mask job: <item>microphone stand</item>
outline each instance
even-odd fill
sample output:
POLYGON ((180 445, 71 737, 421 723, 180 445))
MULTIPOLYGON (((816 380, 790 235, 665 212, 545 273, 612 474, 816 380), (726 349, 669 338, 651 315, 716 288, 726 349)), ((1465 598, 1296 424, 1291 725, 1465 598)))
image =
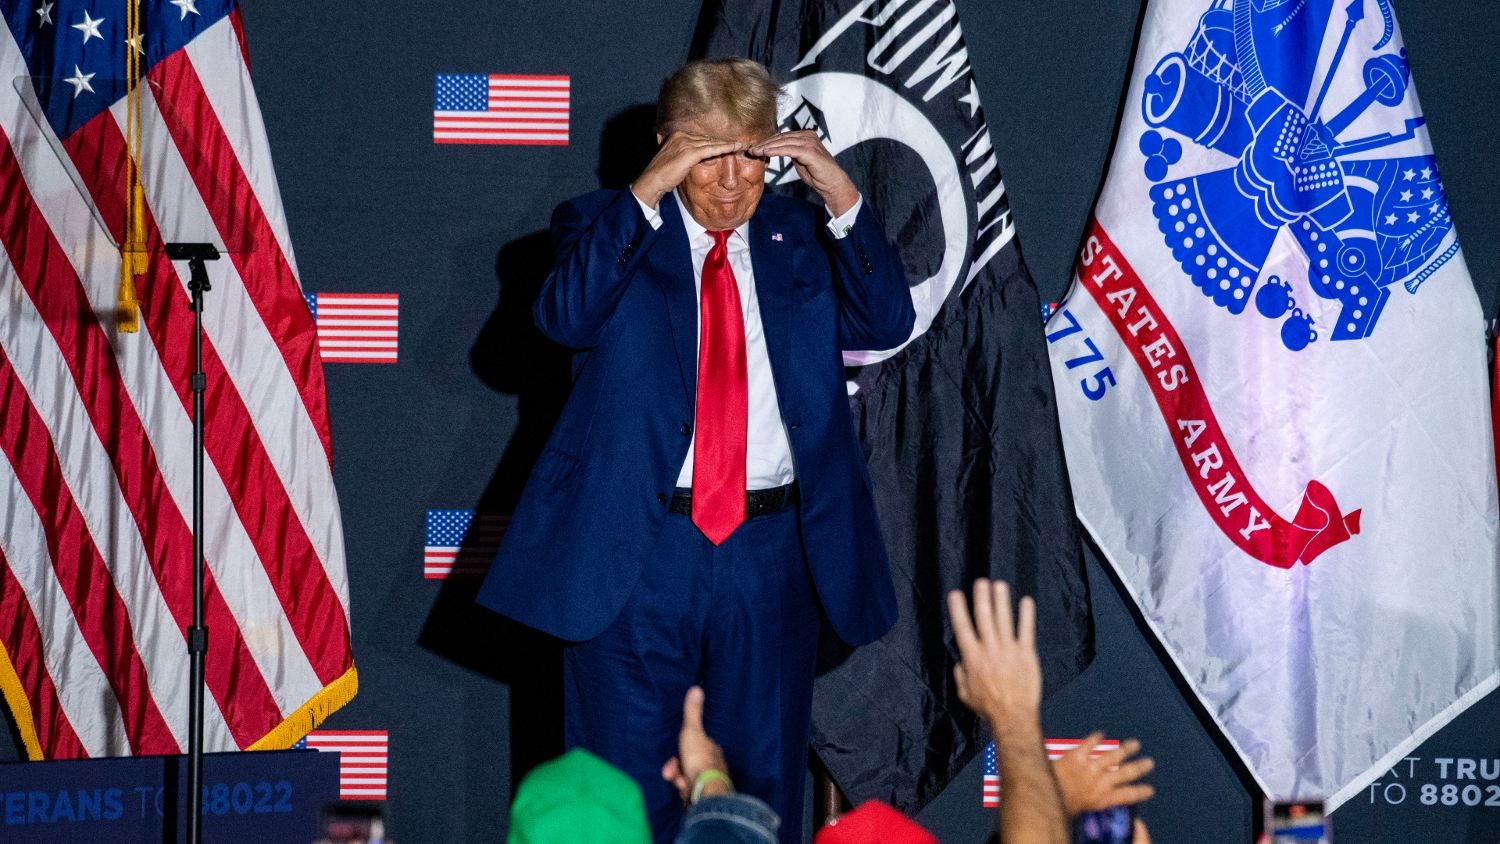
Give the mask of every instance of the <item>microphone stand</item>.
POLYGON ((192 374, 194 459, 193 464, 193 620, 187 636, 190 659, 188 783, 189 802, 187 833, 187 844, 201 844, 203 812, 203 728, 205 681, 205 660, 209 632, 204 623, 203 539, 204 483, 203 477, 204 439, 203 407, 206 378, 202 361, 203 329, 203 293, 211 289, 204 262, 218 259, 221 255, 211 243, 167 243, 165 252, 170 261, 188 261, 190 269, 189 288, 194 319, 193 351, 194 369, 192 374))

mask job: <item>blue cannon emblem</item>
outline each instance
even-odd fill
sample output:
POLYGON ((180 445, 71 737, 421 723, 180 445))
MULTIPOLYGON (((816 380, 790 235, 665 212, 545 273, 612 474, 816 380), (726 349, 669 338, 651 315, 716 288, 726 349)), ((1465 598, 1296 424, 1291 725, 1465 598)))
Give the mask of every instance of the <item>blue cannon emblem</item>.
POLYGON ((1174 257, 1203 294, 1232 314, 1241 314, 1252 299, 1262 317, 1281 321, 1281 341, 1291 351, 1301 351, 1322 332, 1335 341, 1369 337, 1396 282, 1411 293, 1460 251, 1433 155, 1380 158, 1372 152, 1413 139, 1425 119, 1406 108, 1409 70, 1404 49, 1383 51, 1395 35, 1389 0, 1369 0, 1382 13, 1384 31, 1365 52, 1361 91, 1342 102, 1329 101, 1331 84, 1354 51, 1367 0, 1351 0, 1336 17, 1334 0, 1213 0, 1184 50, 1163 57, 1145 81, 1140 109, 1148 127, 1139 138, 1154 216, 1174 257), (1307 283, 1313 293, 1336 304, 1331 325, 1320 325, 1296 303, 1292 284, 1276 276, 1260 278, 1277 236, 1285 227, 1308 259, 1307 283), (1237 163, 1218 169, 1169 179, 1187 141, 1229 156, 1237 163), (1315 90, 1320 54, 1333 50, 1315 90), (1328 38, 1330 25, 1343 28, 1336 38, 1328 38))

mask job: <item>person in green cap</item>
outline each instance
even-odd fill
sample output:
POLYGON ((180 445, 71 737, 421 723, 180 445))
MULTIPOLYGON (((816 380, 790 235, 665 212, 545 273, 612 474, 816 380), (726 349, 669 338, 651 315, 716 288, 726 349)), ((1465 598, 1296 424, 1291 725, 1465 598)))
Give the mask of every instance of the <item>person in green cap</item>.
MULTIPOLYGON (((576 748, 536 768, 522 782, 512 806, 509 844, 646 844, 652 837, 641 792, 633 778, 587 751, 576 748)), ((684 822, 673 844, 775 844, 780 820, 764 801, 735 791, 721 747, 705 732, 703 721, 704 692, 695 685, 685 695, 678 754, 662 766, 662 777, 675 788, 687 806, 684 822)))
POLYGON ((649 844, 651 834, 640 789, 628 775, 585 750, 574 749, 536 768, 521 783, 511 808, 509 844, 555 844, 585 842, 596 844, 649 844))

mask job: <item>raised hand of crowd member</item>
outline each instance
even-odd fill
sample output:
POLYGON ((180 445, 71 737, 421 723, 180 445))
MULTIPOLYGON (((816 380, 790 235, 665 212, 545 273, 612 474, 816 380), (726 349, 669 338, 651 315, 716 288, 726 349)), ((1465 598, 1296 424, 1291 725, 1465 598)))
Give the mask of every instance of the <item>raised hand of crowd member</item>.
POLYGON ((954 675, 960 700, 987 720, 992 732, 1002 782, 1000 814, 997 825, 1001 844, 1067 844, 1067 821, 1058 787, 1045 753, 1040 723, 1042 676, 1035 643, 1035 602, 1023 596, 1013 617, 1008 584, 980 579, 974 583, 972 616, 962 593, 956 590, 948 594, 949 611, 960 656, 954 675))
POLYGON ((661 771, 663 779, 672 784, 688 808, 673 844, 776 844, 780 820, 775 811, 762 800, 747 794, 737 793, 728 775, 728 768, 723 750, 707 733, 703 724, 705 692, 695 685, 684 695, 683 724, 679 734, 678 753, 664 764, 661 771))
POLYGON ((1089 811, 1098 811, 1116 806, 1139 804, 1154 795, 1153 787, 1139 781, 1155 767, 1151 757, 1137 756, 1141 744, 1134 739, 1125 740, 1117 748, 1096 754, 1096 749, 1104 735, 1096 731, 1083 740, 1077 747, 1066 752, 1054 762, 1052 768, 1060 790, 1065 810, 1070 817, 1089 811))
POLYGON ((702 688, 694 686, 685 694, 683 711, 683 725, 679 734, 679 752, 663 765, 662 776, 675 787, 684 802, 695 802, 705 797, 731 793, 734 789, 722 749, 705 731, 702 719, 705 696, 702 688))

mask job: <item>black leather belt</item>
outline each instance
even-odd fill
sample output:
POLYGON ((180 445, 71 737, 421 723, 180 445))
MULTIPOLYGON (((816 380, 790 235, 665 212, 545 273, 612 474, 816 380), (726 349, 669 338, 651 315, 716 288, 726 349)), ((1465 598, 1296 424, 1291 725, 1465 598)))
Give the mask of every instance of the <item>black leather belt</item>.
MULTIPOLYGON (((749 519, 782 511, 796 504, 798 500, 798 486, 795 481, 790 484, 775 488, 746 491, 746 518, 749 519)), ((669 512, 682 515, 691 515, 691 490, 678 488, 670 499, 669 512)))

